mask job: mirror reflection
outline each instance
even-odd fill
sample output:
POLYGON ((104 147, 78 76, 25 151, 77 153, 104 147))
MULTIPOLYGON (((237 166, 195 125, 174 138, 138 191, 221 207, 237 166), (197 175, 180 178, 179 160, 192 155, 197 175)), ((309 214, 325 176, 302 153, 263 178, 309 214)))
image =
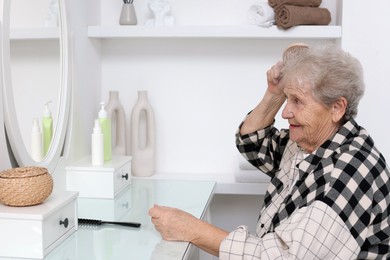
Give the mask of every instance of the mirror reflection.
POLYGON ((61 84, 60 32, 58 23, 59 11, 58 0, 12 0, 10 3, 10 67, 12 87, 16 116, 23 142, 32 159, 38 162, 43 160, 50 146, 57 119, 61 84))

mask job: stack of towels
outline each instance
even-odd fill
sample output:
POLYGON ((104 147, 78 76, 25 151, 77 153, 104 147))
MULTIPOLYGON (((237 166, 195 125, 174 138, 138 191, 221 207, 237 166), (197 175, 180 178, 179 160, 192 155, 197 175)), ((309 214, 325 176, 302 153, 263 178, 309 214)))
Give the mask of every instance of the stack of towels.
POLYGON ((275 13, 275 18, 276 24, 279 28, 286 29, 298 25, 328 25, 331 20, 331 15, 328 9, 319 7, 322 1, 323 0, 268 0, 268 4, 272 7, 275 13))

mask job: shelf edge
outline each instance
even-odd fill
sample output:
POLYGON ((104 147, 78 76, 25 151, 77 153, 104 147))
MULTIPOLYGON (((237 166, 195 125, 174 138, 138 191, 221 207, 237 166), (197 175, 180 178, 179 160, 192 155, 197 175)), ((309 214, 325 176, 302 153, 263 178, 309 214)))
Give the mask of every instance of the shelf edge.
POLYGON ((297 38, 320 39, 336 39, 341 38, 342 32, 342 26, 298 26, 285 30, 280 29, 275 26, 267 28, 247 25, 249 26, 167 26, 163 27, 147 26, 88 26, 88 37, 91 38, 105 39, 126 38, 238 38, 261 39, 288 39, 297 38))

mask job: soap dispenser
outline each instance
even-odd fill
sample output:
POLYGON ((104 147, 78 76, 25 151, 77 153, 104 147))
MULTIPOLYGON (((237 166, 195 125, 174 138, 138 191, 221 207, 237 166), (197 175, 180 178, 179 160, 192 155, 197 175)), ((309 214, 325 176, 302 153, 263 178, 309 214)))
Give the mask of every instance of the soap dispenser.
POLYGON ((112 154, 111 135, 111 122, 107 115, 107 112, 104 107, 104 102, 100 102, 101 108, 101 110, 100 110, 98 115, 103 135, 104 141, 104 161, 106 162, 111 160, 112 158, 112 154))
POLYGON ((31 156, 34 161, 38 162, 42 161, 43 157, 43 142, 42 133, 39 125, 39 121, 38 118, 34 118, 31 133, 31 137, 30 143, 31 141, 30 147, 31 151, 30 152, 31 156))
POLYGON ((43 142, 43 154, 46 155, 48 151, 52 140, 53 132, 53 121, 51 112, 49 108, 49 103, 50 105, 51 101, 48 101, 45 105, 45 106, 43 114, 42 122, 43 142))

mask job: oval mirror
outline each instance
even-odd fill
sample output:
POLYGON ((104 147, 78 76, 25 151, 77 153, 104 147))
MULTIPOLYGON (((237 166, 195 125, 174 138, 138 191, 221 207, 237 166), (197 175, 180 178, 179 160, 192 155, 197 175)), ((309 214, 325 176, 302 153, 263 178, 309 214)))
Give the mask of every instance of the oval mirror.
POLYGON ((67 129, 70 105, 70 88, 69 38, 65 0, 2 0, 3 4, 2 17, 2 47, 4 119, 6 135, 14 157, 18 166, 37 165, 47 167, 49 171, 53 171, 62 152, 67 129), (38 139, 33 132, 39 128, 40 135, 38 139), (40 152, 37 157, 37 148, 40 152), (42 140, 38 144, 37 140, 42 140))

